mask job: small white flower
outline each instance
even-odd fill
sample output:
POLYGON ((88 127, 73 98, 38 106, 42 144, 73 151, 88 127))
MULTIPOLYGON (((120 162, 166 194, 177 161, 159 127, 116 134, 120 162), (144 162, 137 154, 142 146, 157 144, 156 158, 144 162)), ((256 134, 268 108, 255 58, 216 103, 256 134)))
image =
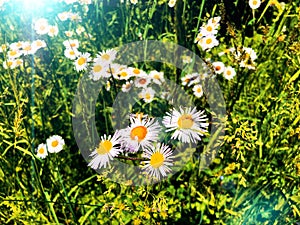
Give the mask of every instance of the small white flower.
POLYGON ((48 20, 43 18, 38 19, 36 22, 35 20, 34 28, 37 34, 44 35, 42 34, 47 34, 49 30, 49 27, 48 20))
POLYGON ((215 73, 218 74, 222 74, 224 72, 225 66, 223 62, 217 61, 218 62, 213 62, 212 64, 214 68, 215 73))
POLYGON ((68 48, 64 50, 64 55, 68 58, 72 60, 75 60, 80 54, 80 52, 75 48, 68 48))
POLYGON ((46 144, 39 144, 37 150, 37 157, 44 159, 48 154, 47 148, 46 144))
POLYGON ((79 47, 79 41, 76 39, 73 39, 69 40, 65 40, 63 43, 63 44, 65 47, 66 48, 78 49, 79 47))
POLYGON ((125 92, 129 92, 131 89, 133 81, 127 81, 126 83, 122 85, 122 91, 125 92))
POLYGON ((203 90, 202 85, 198 84, 194 86, 193 89, 194 95, 198 98, 202 97, 203 95, 203 90))
POLYGON ((75 60, 74 65, 75 63, 75 69, 78 71, 86 70, 88 65, 88 61, 89 62, 91 61, 90 54, 91 53, 83 53, 75 60))
POLYGON ((149 75, 152 79, 153 82, 159 85, 163 83, 165 81, 164 77, 164 73, 163 72, 159 72, 155 70, 151 71, 150 71, 149 75))
POLYGON ((175 6, 176 2, 176 0, 169 0, 168 5, 168 6, 172 8, 173 7, 175 6))
POLYGON ((231 80, 236 74, 236 73, 233 67, 229 66, 227 67, 226 67, 223 73, 224 78, 228 80, 231 80))
POLYGON ((65 144, 64 140, 61 136, 57 135, 54 135, 50 137, 46 140, 47 145, 47 149, 49 153, 56 153, 60 152, 63 148, 65 144))
POLYGON ((57 36, 59 31, 58 27, 56 25, 54 26, 49 26, 48 35, 51 37, 57 36))
POLYGON ((174 158, 173 153, 170 147, 166 145, 159 143, 155 146, 157 147, 148 148, 144 150, 143 157, 144 157, 150 160, 144 161, 143 171, 144 169, 150 176, 155 177, 160 180, 162 175, 162 177, 166 177, 168 173, 172 172, 171 171, 170 166, 172 166, 172 158, 174 158))
POLYGON ((255 9, 259 8, 261 4, 261 0, 249 0, 249 5, 251 9, 255 9))
POLYGON ((134 81, 135 86, 139 88, 146 88, 151 81, 151 78, 148 76, 138 76, 140 77, 136 77, 134 81))
POLYGON ((185 143, 195 143, 201 140, 201 136, 203 136, 207 131, 208 123, 206 122, 207 118, 203 111, 199 111, 195 108, 192 109, 191 107, 185 108, 180 107, 179 111, 176 109, 171 110, 173 111, 167 113, 167 115, 163 117, 163 121, 162 122, 167 129, 166 132, 173 132, 171 139, 177 139, 185 143))
POLYGON ((198 43, 202 49, 203 51, 208 50, 214 47, 219 45, 219 42, 214 35, 207 35, 209 36, 204 36, 198 43))
POLYGON ((138 3, 138 0, 130 0, 131 4, 135 4, 134 5, 138 3))
POLYGON ((146 103, 149 103, 153 101, 155 95, 155 91, 150 87, 147 88, 142 90, 141 95, 141 96, 146 103))

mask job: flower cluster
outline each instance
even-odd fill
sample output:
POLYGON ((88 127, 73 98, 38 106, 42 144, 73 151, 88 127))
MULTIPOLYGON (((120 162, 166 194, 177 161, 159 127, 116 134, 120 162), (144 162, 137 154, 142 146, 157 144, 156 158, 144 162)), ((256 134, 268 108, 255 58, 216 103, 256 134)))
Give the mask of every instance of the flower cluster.
POLYGON ((53 135, 46 140, 46 144, 42 143, 38 145, 36 152, 37 152, 37 157, 44 159, 45 158, 48 156, 48 153, 56 153, 60 152, 63 148, 65 144, 64 140, 61 136, 57 135, 53 135))
POLYGON ((199 32, 196 37, 195 42, 196 43, 200 46, 203 51, 209 50, 213 48, 214 47, 219 45, 219 41, 217 39, 215 35, 218 33, 218 28, 220 24, 219 24, 221 17, 214 17, 210 19, 209 19, 207 23, 202 25, 200 28, 199 32))
POLYGON ((90 155, 92 158, 88 166, 94 169, 102 168, 106 168, 114 157, 118 157, 120 153, 131 154, 138 154, 140 153, 145 160, 140 164, 144 171, 153 177, 159 179, 166 176, 171 172, 172 160, 174 157, 172 147, 159 141, 159 136, 162 132, 170 133, 172 134, 171 139, 179 141, 183 143, 195 143, 201 140, 201 138, 207 131, 208 125, 206 116, 203 111, 199 111, 195 108, 187 107, 182 107, 178 109, 173 109, 164 116, 161 125, 157 120, 146 115, 142 116, 142 114, 130 115, 130 123, 128 127, 116 131, 112 137, 106 135, 102 136, 99 145, 94 149, 90 155))
POLYGON ((56 25, 50 25, 47 19, 43 18, 39 18, 41 19, 36 20, 34 24, 34 30, 35 30, 37 34, 42 35, 48 34, 51 37, 57 36, 59 31, 58 26, 56 25))
POLYGON ((23 56, 35 54, 39 49, 46 47, 46 45, 45 41, 41 40, 36 40, 32 42, 24 41, 15 42, 10 44, 4 44, 0 46, 0 52, 4 53, 6 59, 3 63, 3 67, 6 69, 13 69, 23 65, 23 60, 21 57, 23 56))

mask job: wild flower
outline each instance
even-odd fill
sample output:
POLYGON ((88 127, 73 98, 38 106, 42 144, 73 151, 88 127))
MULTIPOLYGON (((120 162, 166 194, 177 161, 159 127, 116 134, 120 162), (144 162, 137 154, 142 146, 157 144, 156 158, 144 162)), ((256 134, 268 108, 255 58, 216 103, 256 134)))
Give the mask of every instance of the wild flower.
POLYGON ((228 80, 231 80, 236 74, 236 73, 233 67, 229 66, 225 67, 223 74, 224 78, 228 80))
POLYGON ((57 135, 52 135, 54 136, 50 136, 46 141, 47 145, 47 149, 49 153, 56 153, 60 152, 63 148, 65 144, 65 142, 63 138, 61 136, 57 135))
POLYGON ((77 59, 76 59, 74 63, 76 71, 79 71, 86 70, 88 66, 88 62, 92 61, 91 60, 90 53, 86 53, 88 52, 84 53, 81 53, 77 59))
POLYGON ((42 143, 43 144, 39 144, 36 151, 37 152, 36 156, 42 159, 46 158, 48 154, 47 148, 46 144, 42 143))
POLYGON ((201 84, 198 84, 193 87, 193 92, 196 97, 199 98, 203 96, 203 89, 201 84))
POLYGON ((251 9, 255 9, 259 8, 261 4, 261 0, 249 0, 249 5, 251 9))

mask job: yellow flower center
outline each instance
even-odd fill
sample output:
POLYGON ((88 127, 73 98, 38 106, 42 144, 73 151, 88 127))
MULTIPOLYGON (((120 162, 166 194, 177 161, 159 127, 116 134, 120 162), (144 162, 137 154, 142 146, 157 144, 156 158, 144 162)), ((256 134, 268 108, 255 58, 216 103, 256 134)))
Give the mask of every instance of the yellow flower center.
POLYGON ((138 139, 138 142, 141 142, 146 136, 148 132, 146 127, 144 126, 138 126, 134 128, 131 131, 130 136, 132 140, 135 140, 137 136, 138 139))
POLYGON ((253 5, 257 5, 258 2, 254 0, 253 3, 253 5))
POLYGON ((145 94, 145 99, 149 100, 150 98, 151 100, 151 95, 148 93, 145 94))
POLYGON ((12 61, 8 61, 7 64, 8 67, 10 67, 14 64, 13 63, 12 61))
POLYGON ((98 150, 96 150, 99 155, 103 155, 109 153, 113 146, 111 141, 107 140, 103 141, 101 141, 97 149, 98 150))
POLYGON ((184 129, 188 129, 192 127, 194 123, 194 122, 191 115, 187 114, 182 115, 177 121, 179 128, 184 129))
POLYGON ((227 70, 226 73, 227 75, 231 75, 231 71, 229 70, 227 70))
POLYGON ((101 65, 95 65, 93 69, 94 72, 96 73, 101 71, 102 69, 101 65))
POLYGON ((202 89, 201 88, 197 88, 197 92, 200 93, 201 93, 202 89))
POLYGON ((57 147, 59 143, 57 140, 54 140, 51 144, 52 147, 57 147))
POLYGON ((109 55, 106 53, 102 55, 101 58, 108 61, 110 59, 110 55, 109 55))
POLYGON ((211 26, 208 26, 207 29, 207 31, 211 32, 213 30, 211 26))
POLYGON ((127 77, 128 73, 127 75, 127 72, 123 71, 118 74, 122 77, 127 77))
POLYGON ((11 50, 10 55, 13 56, 17 55, 17 52, 16 51, 12 51, 11 50))
POLYGON ((150 163, 153 168, 158 168, 163 165, 164 161, 164 157, 163 154, 160 153, 160 152, 156 152, 151 156, 150 163))
POLYGON ((133 73, 137 75, 140 74, 140 70, 136 68, 133 70, 133 73))
POLYGON ((212 39, 210 38, 206 40, 206 44, 211 44, 212 43, 212 39))
POLYGON ((74 51, 70 51, 69 54, 71 55, 75 55, 75 52, 74 51))
POLYGON ((152 77, 155 79, 160 79, 160 76, 157 74, 156 74, 152 77))
POLYGON ((76 45, 75 43, 71 43, 70 45, 72 48, 77 46, 76 45))
POLYGON ((82 57, 78 59, 78 65, 80 65, 80 66, 84 64, 85 64, 86 60, 84 57, 82 57))
POLYGON ((44 154, 45 151, 44 148, 40 148, 39 151, 40 154, 44 154))

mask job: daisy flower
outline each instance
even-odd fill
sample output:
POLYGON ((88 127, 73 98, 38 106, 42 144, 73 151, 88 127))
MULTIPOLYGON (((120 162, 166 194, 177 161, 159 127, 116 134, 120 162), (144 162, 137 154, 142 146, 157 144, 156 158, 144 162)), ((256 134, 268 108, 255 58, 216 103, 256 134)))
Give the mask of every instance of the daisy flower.
POLYGON ((23 44, 23 42, 22 41, 18 41, 18 42, 11 43, 9 46, 11 50, 20 50, 22 48, 23 44))
POLYGON ((49 153, 56 153, 60 152, 63 148, 65 144, 64 140, 61 136, 57 135, 54 135, 50 137, 46 140, 47 145, 47 149, 49 153))
POLYGON ((48 20, 43 18, 38 19, 36 22, 35 20, 34 28, 37 34, 44 35, 42 34, 47 34, 49 31, 49 27, 48 20))
POLYGON ((197 35, 197 36, 194 41, 194 43, 199 43, 202 39, 204 36, 205 35, 201 32, 200 31, 197 35))
POLYGON ((80 52, 75 48, 68 48, 64 50, 64 53, 65 57, 69 58, 67 59, 75 60, 80 54, 80 52))
POLYGON ((108 69, 108 65, 103 65, 102 61, 98 59, 95 59, 93 64, 91 68, 90 77, 90 78, 95 81, 99 80, 102 77, 104 77, 104 75, 107 69, 108 69))
POLYGON ((208 22, 208 23, 212 23, 214 26, 216 30, 219 26, 221 24, 219 23, 221 19, 221 18, 219 15, 218 17, 214 17, 209 19, 208 22))
POLYGON ((80 27, 76 28, 76 33, 79 35, 85 31, 85 28, 82 26, 78 26, 80 27))
POLYGON ((54 26, 49 26, 48 35, 51 37, 57 36, 59 31, 57 26, 56 25, 54 26))
MULTIPOLYGON (((103 75, 103 77, 110 78, 108 77, 114 76, 112 77, 117 77, 117 73, 118 75, 121 67, 123 67, 119 64, 114 63, 110 64, 108 64, 102 60, 100 59, 101 62, 103 66, 105 66, 106 69, 103 75)), ((98 59, 99 61, 99 58, 98 59)))
POLYGON ((89 62, 91 61, 90 54, 91 53, 81 53, 81 54, 75 61, 75 63, 74 61, 76 71, 81 71, 86 69, 88 65, 88 61, 89 62))
POLYGON ((98 53, 97 56, 97 58, 101 59, 103 62, 104 63, 109 64, 113 63, 112 62, 116 57, 117 51, 114 49, 109 49, 98 53))
POLYGON ((134 81, 135 86, 139 88, 146 88, 151 81, 150 77, 146 76, 138 76, 140 77, 136 77, 136 79, 134 81))
POLYGON ((26 41, 27 42, 23 42, 22 51, 23 54, 25 55, 34 54, 36 51, 36 49, 34 49, 31 43, 26 41))
POLYGON ((48 155, 47 148, 46 144, 39 144, 37 150, 37 157, 41 158, 42 159, 43 159, 48 155))
POLYGON ((12 69, 16 68, 16 60, 12 59, 9 59, 3 62, 3 68, 5 69, 9 69, 7 68, 12 69))
POLYGON ((197 73, 191 73, 193 74, 188 74, 181 78, 182 84, 184 86, 188 86, 188 87, 194 84, 196 84, 200 82, 201 78, 201 76, 197 73))
POLYGON ((198 98, 202 97, 203 95, 203 90, 202 85, 198 84, 194 86, 193 89, 194 95, 198 98))
POLYGON ((130 0, 131 3, 135 5, 136 4, 138 3, 138 0, 130 0))
POLYGON ((150 119, 146 118, 147 119, 144 119, 139 116, 138 118, 130 117, 130 122, 131 122, 130 126, 122 130, 122 133, 123 139, 127 144, 131 146, 138 151, 140 147, 144 149, 144 148, 148 147, 152 147, 152 143, 156 141, 158 138, 158 133, 160 132, 161 128, 159 124, 154 118, 150 119))
POLYGON ((236 74, 236 73, 233 67, 229 66, 227 67, 226 67, 223 73, 224 78, 228 80, 231 80, 236 74))
POLYGON ((259 8, 261 4, 261 0, 249 0, 249 5, 251 9, 255 9, 259 8))
POLYGON ((90 157, 93 157, 91 161, 88 165, 90 167, 94 169, 102 168, 103 166, 105 169, 108 164, 109 166, 109 161, 114 159, 112 158, 115 157, 120 153, 121 136, 119 131, 116 131, 112 137, 110 136, 112 135, 106 136, 106 134, 104 134, 101 138, 101 140, 98 146, 90 155, 90 157))
POLYGON ((45 48, 46 46, 46 42, 43 40, 36 40, 31 43, 31 47, 36 51, 40 49, 41 48, 45 48))
POLYGON ((72 37, 74 33, 73 31, 66 31, 64 32, 67 37, 72 37))
POLYGON ((129 80, 131 78, 131 74, 127 67, 124 67, 120 68, 120 69, 118 73, 116 79, 123 80, 129 80))
POLYGON ((168 5, 168 6, 172 8, 173 7, 175 6, 176 2, 176 0, 169 0, 168 5))
POLYGON ((149 75, 153 82, 159 85, 163 83, 165 81, 164 77, 164 73, 163 72, 159 72, 155 70, 151 71, 150 71, 149 75))
POLYGON ((147 103, 148 103, 152 102, 155 95, 155 91, 150 87, 147 88, 142 90, 141 94, 141 98, 143 98, 143 100, 147 103))
POLYGON ((208 50, 214 47, 219 45, 219 42, 214 35, 210 35, 203 37, 198 43, 202 49, 203 51, 208 50))
POLYGON ((200 29, 200 34, 201 32, 204 36, 213 35, 217 34, 219 32, 216 29, 216 25, 213 23, 209 23, 208 21, 208 23, 203 25, 200 29))
POLYGON ((65 20, 69 19, 69 12, 65 11, 61 13, 60 13, 57 15, 60 21, 67 21, 65 20))
POLYGON ((166 132, 175 131, 171 138, 176 139, 185 143, 195 143, 201 140, 201 136, 203 136, 207 131, 208 123, 206 122, 207 118, 203 111, 198 111, 194 108, 189 107, 184 109, 180 106, 180 110, 173 109, 172 111, 167 113, 167 115, 163 117, 163 121, 162 122, 167 129, 166 132))
POLYGON ((170 166, 172 166, 172 158, 174 158, 173 153, 170 147, 166 145, 159 143, 154 147, 149 149, 145 149, 143 155, 143 157, 147 158, 148 160, 144 162, 143 170, 148 174, 153 177, 155 177, 160 180, 162 175, 162 177, 166 177, 168 173, 172 172, 171 171, 170 166))
POLYGON ((122 92, 129 92, 131 89, 133 81, 129 81, 131 82, 127 81, 124 85, 123 83, 121 90, 122 88, 122 92))
POLYGON ((214 68, 215 73, 218 74, 222 74, 224 72, 225 66, 223 62, 217 61, 218 62, 213 62, 212 64, 214 68))
POLYGON ((138 76, 143 77, 147 76, 146 72, 144 72, 144 71, 137 68, 129 67, 128 69, 131 74, 131 76, 138 76))
POLYGON ((63 44, 65 47, 66 48, 70 48, 74 49, 75 47, 75 49, 79 48, 79 41, 76 39, 72 39, 70 40, 65 40, 63 43, 63 44))
POLYGON ((13 59, 17 58, 22 55, 22 52, 18 50, 9 50, 7 53, 7 55, 9 59, 13 59))

